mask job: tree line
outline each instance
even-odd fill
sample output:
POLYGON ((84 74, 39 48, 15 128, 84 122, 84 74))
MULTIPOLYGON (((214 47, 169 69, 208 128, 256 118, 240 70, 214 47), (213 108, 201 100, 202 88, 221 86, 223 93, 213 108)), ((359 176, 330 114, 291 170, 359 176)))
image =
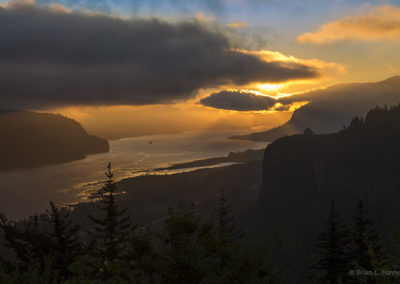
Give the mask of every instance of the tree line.
MULTIPOLYGON (((0 213, 0 225, 6 245, 12 253, 7 257, 0 257, 0 283, 257 283, 284 283, 284 276, 276 269, 268 258, 268 251, 259 244, 247 241, 243 232, 235 227, 231 206, 222 192, 215 214, 207 218, 201 217, 197 214, 194 206, 182 204, 170 208, 167 215, 157 230, 144 226, 140 226, 131 220, 126 208, 120 209, 117 204, 118 192, 109 163, 105 184, 97 193, 97 214, 87 216, 92 226, 83 229, 69 219, 69 210, 51 203, 45 215, 31 217, 23 222, 15 222, 0 213)), ((327 229, 321 233, 315 246, 315 256, 310 268, 310 281, 314 283, 400 283, 400 275, 382 275, 382 271, 391 271, 400 270, 400 260, 394 252, 400 248, 400 234, 395 234, 390 245, 391 254, 388 253, 378 232, 363 203, 358 203, 351 228, 345 225, 332 200, 325 223, 327 229)))
POLYGON ((353 223, 351 227, 347 226, 343 221, 337 210, 334 202, 332 200, 327 217, 324 221, 326 227, 326 231, 321 233, 315 246, 315 261, 309 266, 313 271, 311 278, 315 283, 328 283, 332 284, 347 283, 378 283, 383 284, 396 283, 400 283, 400 260, 399 256, 400 240, 400 235, 396 232, 385 242, 377 231, 374 221, 369 216, 362 200, 358 204, 353 217, 353 223))
POLYGON ((201 217, 197 214, 193 205, 182 204, 170 209, 158 230, 136 224, 131 220, 126 208, 120 209, 117 204, 118 193, 110 163, 106 173, 107 179, 103 187, 98 192, 97 211, 88 216, 91 226, 83 229, 69 220, 69 211, 50 202, 50 206, 45 215, 32 217, 28 220, 18 223, 8 219, 4 214, 0 214, 0 227, 4 234, 5 245, 12 251, 12 255, 6 259, 1 257, 0 268, 0 283, 6 283, 221 283, 275 283, 279 281, 277 275, 267 259, 267 255, 261 247, 243 240, 244 233, 235 227, 230 206, 222 193, 214 215, 207 218, 201 217))

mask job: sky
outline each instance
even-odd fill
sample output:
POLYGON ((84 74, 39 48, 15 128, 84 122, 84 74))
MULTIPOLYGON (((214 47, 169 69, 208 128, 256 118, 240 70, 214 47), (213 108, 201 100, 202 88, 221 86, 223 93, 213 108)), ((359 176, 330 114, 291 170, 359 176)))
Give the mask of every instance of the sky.
POLYGON ((400 1, 322 0, 149 0, 44 0, 0 1, 0 105, 4 108, 57 112, 76 119, 91 133, 112 139, 128 136, 155 134, 204 129, 235 129, 262 130, 277 126, 288 120, 293 110, 307 103, 297 94, 340 83, 378 81, 400 74, 400 1), (278 100, 294 94, 299 100, 278 100))

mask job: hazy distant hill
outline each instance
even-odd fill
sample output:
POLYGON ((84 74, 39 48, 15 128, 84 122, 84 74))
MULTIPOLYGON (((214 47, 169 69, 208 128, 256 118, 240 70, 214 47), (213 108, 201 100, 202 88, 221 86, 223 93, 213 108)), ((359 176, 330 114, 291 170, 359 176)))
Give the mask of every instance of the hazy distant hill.
POLYGON ((0 111, 0 170, 4 170, 36 166, 47 164, 70 161, 84 158, 88 154, 106 152, 110 149, 107 141, 95 136, 89 135, 78 122, 60 115, 46 113, 42 113, 19 111, 0 111))
POLYGON ((295 135, 279 139, 269 145, 265 152, 263 164, 263 180, 258 202, 244 222, 251 225, 252 234, 262 236, 264 231, 274 231, 291 249, 285 264, 292 273, 304 271, 306 261, 312 254, 312 244, 316 242, 323 225, 322 220, 326 215, 330 200, 335 200, 338 209, 349 223, 359 200, 363 200, 381 232, 392 230, 400 218, 400 105, 390 109, 377 108, 370 111, 364 120, 356 118, 352 120, 350 126, 338 133, 319 135, 307 134, 295 135))
POLYGON ((306 128, 310 128, 316 133, 328 133, 336 131, 346 124, 355 116, 364 116, 368 110, 376 106, 395 105, 400 102, 400 76, 396 76, 383 81, 374 83, 359 83, 335 85, 326 89, 313 91, 303 94, 290 97, 291 101, 309 100, 311 102, 295 111, 289 121, 281 126, 266 131, 254 133, 248 135, 234 136, 230 138, 237 139, 244 139, 258 141, 271 141, 284 136, 302 133, 306 128))

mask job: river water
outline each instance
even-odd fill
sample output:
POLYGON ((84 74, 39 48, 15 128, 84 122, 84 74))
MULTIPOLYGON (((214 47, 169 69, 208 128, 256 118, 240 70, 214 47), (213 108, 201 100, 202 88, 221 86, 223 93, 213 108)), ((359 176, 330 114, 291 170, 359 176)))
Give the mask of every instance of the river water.
POLYGON ((108 162, 111 162, 116 179, 120 179, 139 175, 158 167, 166 167, 173 163, 219 156, 226 156, 229 152, 233 152, 266 147, 268 143, 225 139, 232 135, 243 134, 239 131, 198 131, 178 134, 157 135, 127 138, 110 141, 110 153, 91 155, 82 160, 28 169, 0 172, 0 179, 1 183, 0 189, 2 193, 0 201, 0 211, 13 218, 22 218, 32 214, 43 212, 47 207, 50 200, 62 204, 67 204, 85 201, 91 191, 101 185, 108 162))

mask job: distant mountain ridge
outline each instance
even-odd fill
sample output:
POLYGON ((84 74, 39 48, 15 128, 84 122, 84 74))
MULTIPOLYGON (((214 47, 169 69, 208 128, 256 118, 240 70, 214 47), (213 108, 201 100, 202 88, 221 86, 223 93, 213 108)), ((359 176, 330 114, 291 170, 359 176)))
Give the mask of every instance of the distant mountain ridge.
POLYGON ((307 128, 311 128, 316 133, 329 133, 337 131, 355 116, 363 116, 372 108, 376 106, 395 105, 400 102, 400 76, 395 76, 386 80, 373 83, 356 83, 335 85, 321 90, 312 91, 305 94, 300 94, 288 98, 292 101, 299 100, 309 100, 310 103, 296 110, 289 121, 278 127, 266 131, 253 133, 246 135, 231 136, 230 139, 238 139, 258 141, 266 141, 270 142, 287 135, 300 134, 307 128))
POLYGON ((0 170, 6 170, 38 166, 48 164, 72 161, 85 158, 89 154, 100 153, 109 151, 109 146, 108 141, 95 136, 89 135, 83 127, 76 121, 58 114, 41 113, 26 111, 2 111, 0 114, 0 131, 1 135, 0 144, 0 170))
POLYGON ((322 220, 326 215, 330 201, 334 200, 342 217, 349 223, 358 202, 362 200, 376 223, 378 230, 383 233, 392 230, 400 218, 400 150, 400 104, 391 108, 375 108, 368 112, 365 119, 354 118, 348 127, 343 128, 340 132, 331 134, 300 134, 281 138, 268 145, 264 155, 262 185, 257 203, 243 222, 248 225, 253 235, 263 235, 264 230, 276 233, 283 242, 289 244, 292 248, 283 264, 291 276, 300 283, 308 283, 307 280, 300 281, 306 260, 312 256, 312 250, 323 225, 322 220))

